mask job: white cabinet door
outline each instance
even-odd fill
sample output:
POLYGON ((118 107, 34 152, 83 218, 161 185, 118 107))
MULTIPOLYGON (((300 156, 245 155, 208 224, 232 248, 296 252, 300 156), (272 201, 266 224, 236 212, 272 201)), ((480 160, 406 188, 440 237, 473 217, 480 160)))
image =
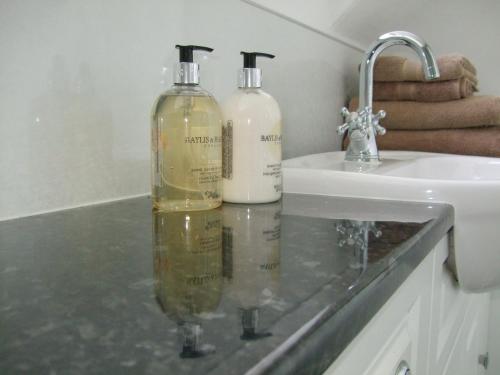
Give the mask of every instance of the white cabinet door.
POLYGON ((463 291, 445 263, 449 250, 440 243, 436 248, 436 253, 433 276, 433 285, 429 342, 429 356, 428 375, 481 375, 485 373, 484 367, 478 364, 478 355, 487 353, 487 334, 489 307, 489 294, 470 294, 463 291))
POLYGON ((459 286, 446 264, 448 253, 448 238, 445 237, 415 270, 325 373, 329 375, 393 375, 402 360, 407 362, 413 375, 485 375, 485 368, 477 362, 479 355, 487 353, 487 337, 490 294, 467 294, 459 286))
POLYGON ((324 374, 331 375, 393 375, 402 360, 408 363, 413 374, 421 375, 425 374, 427 363, 427 348, 429 337, 428 323, 430 319, 430 304, 432 280, 430 276, 432 273, 435 253, 431 252, 413 272, 408 278, 344 351, 324 374))
POLYGON ((454 275, 448 268, 446 262, 448 255, 448 248, 447 243, 440 242, 435 249, 436 253, 433 274, 432 273, 433 283, 430 330, 429 353, 429 366, 428 375, 434 375, 443 374, 446 363, 452 351, 458 335, 459 330, 463 323, 466 313, 468 302, 468 296, 459 286, 454 275))
POLYGON ((474 295, 468 295, 468 304, 465 319, 460 329, 452 350, 448 358, 443 371, 438 374, 447 375, 484 375, 486 372, 484 367, 478 361, 479 355, 486 353, 487 337, 487 327, 489 308, 489 294, 476 294, 474 295))

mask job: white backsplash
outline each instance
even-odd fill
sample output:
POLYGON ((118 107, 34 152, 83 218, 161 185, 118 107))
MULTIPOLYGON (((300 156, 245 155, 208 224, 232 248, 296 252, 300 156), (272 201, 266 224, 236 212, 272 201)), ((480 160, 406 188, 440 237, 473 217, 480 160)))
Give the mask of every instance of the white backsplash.
POLYGON ((241 63, 240 50, 260 50, 277 54, 276 60, 262 63, 265 89, 275 96, 281 105, 284 118, 284 157, 338 149, 339 143, 334 126, 341 121, 338 110, 354 87, 360 52, 239 0, 178 0, 141 2, 133 0, 43 1, 0 1, 0 220, 143 194, 150 192, 149 112, 155 97, 170 84, 170 66, 176 56, 175 43, 206 44, 216 49, 215 54, 202 62, 202 84, 221 100, 235 88, 236 71, 241 63))

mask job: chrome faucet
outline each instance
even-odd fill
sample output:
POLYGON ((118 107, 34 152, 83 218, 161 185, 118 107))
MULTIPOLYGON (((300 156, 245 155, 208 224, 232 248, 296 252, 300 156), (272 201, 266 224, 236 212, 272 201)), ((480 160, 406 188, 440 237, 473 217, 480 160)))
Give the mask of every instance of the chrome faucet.
POLYGON ((379 162, 379 154, 374 135, 383 135, 387 131, 378 122, 386 116, 385 111, 381 110, 376 114, 372 114, 373 82, 373 71, 375 61, 380 53, 387 48, 396 45, 403 45, 412 48, 420 58, 426 80, 431 80, 439 77, 439 70, 436 61, 430 48, 425 41, 416 35, 403 31, 395 31, 381 35, 366 51, 360 66, 359 95, 359 106, 357 112, 349 112, 347 108, 342 108, 341 113, 347 122, 338 127, 337 131, 341 136, 347 131, 350 142, 345 155, 345 161, 368 162, 379 162))

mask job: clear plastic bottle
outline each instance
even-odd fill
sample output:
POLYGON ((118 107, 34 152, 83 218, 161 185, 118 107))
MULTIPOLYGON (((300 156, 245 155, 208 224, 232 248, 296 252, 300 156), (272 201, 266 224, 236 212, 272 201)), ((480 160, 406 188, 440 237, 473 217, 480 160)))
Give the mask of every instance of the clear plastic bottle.
POLYGON ((152 128, 152 197, 154 209, 162 211, 186 211, 210 209, 220 206, 222 202, 222 119, 219 105, 211 94, 199 86, 198 64, 193 63, 192 52, 197 49, 212 51, 210 48, 194 46, 177 46, 180 50, 180 62, 177 67, 174 86, 158 98, 153 107, 151 124, 152 128))

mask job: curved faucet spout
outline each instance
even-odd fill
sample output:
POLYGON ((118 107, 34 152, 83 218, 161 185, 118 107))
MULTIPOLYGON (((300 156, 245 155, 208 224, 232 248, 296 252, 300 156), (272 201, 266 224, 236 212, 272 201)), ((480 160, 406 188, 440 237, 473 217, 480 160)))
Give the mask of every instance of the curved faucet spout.
POLYGON ((373 88, 373 71, 375 61, 380 53, 387 48, 396 45, 403 45, 412 48, 417 54, 421 60, 425 78, 431 80, 439 78, 439 70, 433 54, 428 44, 422 39, 416 35, 405 31, 394 31, 382 35, 371 45, 365 54, 360 67, 359 96, 359 109, 362 110, 367 107, 372 108, 373 88))
POLYGON ((338 134, 343 134, 347 131, 349 142, 346 152, 345 161, 379 163, 379 155, 375 136, 385 134, 385 130, 378 122, 386 116, 385 111, 381 110, 376 114, 372 114, 373 86, 373 73, 375 61, 380 53, 388 47, 396 45, 403 45, 412 48, 420 58, 426 80, 439 78, 439 70, 436 61, 430 48, 424 40, 414 34, 403 31, 395 31, 381 35, 369 48, 366 52, 361 63, 360 70, 359 93, 359 107, 357 112, 349 112, 346 107, 342 109, 341 114, 346 118, 346 122, 337 128, 338 134))

